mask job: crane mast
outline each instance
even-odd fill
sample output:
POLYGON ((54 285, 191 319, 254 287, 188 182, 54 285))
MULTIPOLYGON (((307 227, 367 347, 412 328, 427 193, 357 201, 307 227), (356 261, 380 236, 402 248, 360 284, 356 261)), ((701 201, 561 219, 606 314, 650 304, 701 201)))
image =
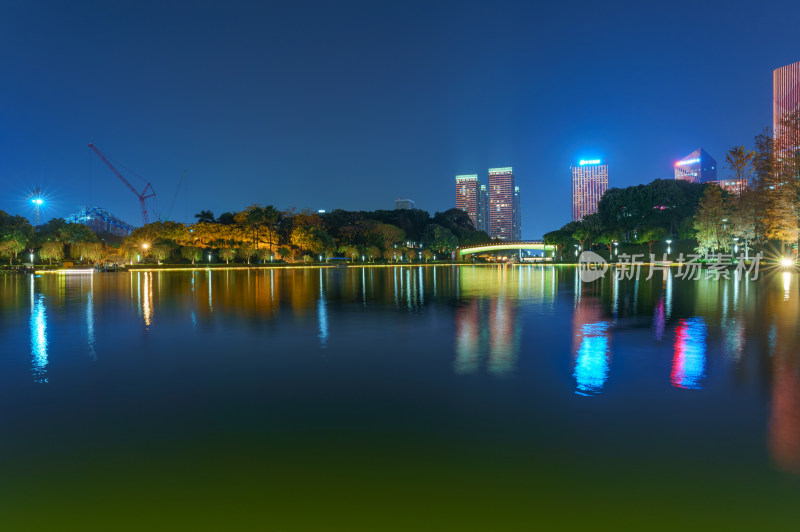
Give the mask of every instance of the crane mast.
POLYGON ((145 225, 149 223, 146 205, 146 199, 153 197, 156 195, 151 183, 147 182, 145 187, 140 194, 134 187, 113 165, 102 152, 89 142, 89 146, 95 153, 110 169, 139 199, 143 223, 145 225))

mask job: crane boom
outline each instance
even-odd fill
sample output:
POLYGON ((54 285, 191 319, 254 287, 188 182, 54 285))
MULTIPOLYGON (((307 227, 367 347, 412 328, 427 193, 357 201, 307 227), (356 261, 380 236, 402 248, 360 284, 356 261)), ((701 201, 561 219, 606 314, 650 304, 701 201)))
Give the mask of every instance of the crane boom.
POLYGON ((144 226, 149 223, 145 200, 156 195, 152 186, 148 181, 145 187, 140 194, 133 186, 112 164, 102 152, 89 142, 89 146, 97 155, 111 170, 139 199, 143 222, 144 226))

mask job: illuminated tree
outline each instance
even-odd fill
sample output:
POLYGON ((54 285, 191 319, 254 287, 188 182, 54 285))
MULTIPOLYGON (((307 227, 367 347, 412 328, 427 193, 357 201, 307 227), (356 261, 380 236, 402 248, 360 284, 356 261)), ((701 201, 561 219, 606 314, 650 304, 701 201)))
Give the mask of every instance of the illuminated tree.
POLYGON ((698 242, 697 251, 702 254, 721 250, 726 252, 730 249, 731 241, 731 235, 729 231, 728 212, 723 199, 722 191, 717 185, 708 185, 699 205, 694 223, 694 227, 697 233, 696 237, 698 242))
POLYGON ((150 247, 150 253, 152 257, 156 259, 157 263, 159 265, 171 255, 172 249, 168 245, 162 244, 157 244, 150 247))
POLYGON ((225 260, 226 264, 229 264, 230 260, 236 256, 236 251, 232 248, 223 248, 219 250, 219 257, 224 260, 225 260))
POLYGON ((251 247, 243 247, 238 249, 238 254, 239 258, 243 259, 247 264, 251 264, 250 263, 251 258, 257 254, 257 250, 251 247))
POLYGON ((194 246, 183 246, 181 249, 181 254, 184 259, 191 260, 192 264, 195 264, 197 260, 201 260, 203 251, 201 248, 194 246))
POLYGON ((60 261, 64 256, 64 244, 59 242, 45 242, 39 251, 40 258, 44 260, 48 260, 51 266, 53 260, 60 261))

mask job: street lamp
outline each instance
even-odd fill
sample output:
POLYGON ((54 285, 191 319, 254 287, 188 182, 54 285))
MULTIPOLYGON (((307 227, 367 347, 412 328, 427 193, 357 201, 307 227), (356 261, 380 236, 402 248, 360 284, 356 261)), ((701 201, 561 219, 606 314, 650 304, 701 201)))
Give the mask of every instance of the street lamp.
POLYGON ((667 239, 666 242, 668 246, 667 252, 668 256, 671 252, 671 245, 672 241, 671 239, 667 239))
POLYGON ((209 266, 211 261, 212 255, 210 251, 208 254, 208 260, 209 266))
POLYGON ((613 242, 614 248, 614 253, 616 257, 618 254, 618 248, 619 242, 615 241, 613 242))
POLYGON ((733 238, 734 244, 734 253, 738 255, 739 249, 738 245, 739 237, 735 237, 733 238))

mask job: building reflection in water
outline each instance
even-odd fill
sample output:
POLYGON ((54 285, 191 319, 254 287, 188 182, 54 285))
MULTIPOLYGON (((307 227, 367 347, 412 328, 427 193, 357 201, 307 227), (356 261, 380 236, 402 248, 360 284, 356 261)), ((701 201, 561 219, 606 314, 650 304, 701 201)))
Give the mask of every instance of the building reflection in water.
MULTIPOLYGON (((594 293, 597 288, 596 284, 590 285, 587 289, 587 293, 583 295, 584 283, 580 282, 579 276, 575 275, 578 282, 575 287, 573 325, 575 362, 573 374, 576 384, 575 393, 579 395, 595 395, 601 393, 608 377, 610 364, 610 343, 609 338, 612 322, 605 319, 599 297, 594 293)), ((618 285, 614 284, 615 307, 618 285)))
MULTIPOLYGON (((672 302, 672 277, 671 272, 664 270, 663 275, 662 292, 656 303, 654 310, 653 325, 653 332, 654 336, 657 341, 662 341, 667 321, 669 320, 671 314, 672 302)), ((619 286, 615 285, 615 294, 619 286)))
POLYGON ((34 382, 39 383, 47 383, 48 348, 47 333, 47 320, 44 294, 36 291, 34 276, 30 275, 30 303, 31 309, 30 326, 32 361, 32 373, 34 382))
POLYGON ((456 355, 454 369, 457 374, 466 374, 478 372, 479 364, 482 350, 480 313, 478 300, 474 300, 467 304, 457 309, 455 317, 456 321, 455 326, 456 333, 455 346, 456 355))
POLYGON ((707 327, 702 317, 693 317, 680 320, 675 332, 674 352, 671 375, 671 381, 673 386, 686 389, 702 389, 702 382, 705 376, 707 327))
MULTIPOLYGON (((520 308, 521 302, 534 303, 544 308, 552 305, 555 299, 557 282, 557 271, 551 267, 519 267, 498 266, 494 267, 461 267, 453 270, 457 278, 455 285, 456 299, 462 301, 455 314, 455 350, 454 371, 458 374, 470 374, 479 372, 484 362, 487 373, 500 377, 512 374, 516 369, 521 345, 522 323, 520 308)), ((436 289, 443 292, 448 288, 444 282, 436 289)))
POLYGON ((791 280, 792 274, 783 271, 782 276, 782 297, 770 301, 766 312, 773 315, 773 319, 768 340, 771 348, 772 366, 771 409, 768 428, 769 450, 775 465, 784 471, 800 475, 800 350, 798 350, 798 335, 797 324, 800 319, 800 308, 792 295, 793 288, 791 280))

